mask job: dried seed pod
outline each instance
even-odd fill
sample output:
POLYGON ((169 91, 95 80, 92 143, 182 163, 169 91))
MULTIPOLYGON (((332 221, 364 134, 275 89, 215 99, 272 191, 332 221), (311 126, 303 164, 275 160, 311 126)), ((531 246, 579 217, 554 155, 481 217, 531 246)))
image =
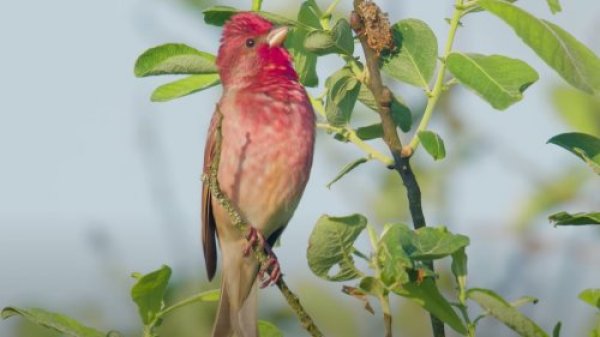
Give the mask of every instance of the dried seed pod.
POLYGON ((393 41, 391 31, 391 27, 387 13, 383 13, 379 7, 372 1, 364 1, 357 5, 364 25, 364 31, 363 31, 367 38, 367 44, 379 54, 384 50, 388 49, 393 49, 393 41))

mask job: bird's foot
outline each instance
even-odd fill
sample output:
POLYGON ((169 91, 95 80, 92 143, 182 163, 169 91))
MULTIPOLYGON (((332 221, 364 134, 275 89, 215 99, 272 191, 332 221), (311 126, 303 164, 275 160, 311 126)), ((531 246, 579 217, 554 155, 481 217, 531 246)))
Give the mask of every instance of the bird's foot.
POLYGON ((261 249, 263 249, 268 246, 265 239, 263 235, 259 230, 254 227, 250 226, 249 232, 246 236, 247 243, 244 247, 243 252, 244 256, 249 256, 251 252, 254 247, 261 249))
POLYGON ((262 265, 259 270, 258 276, 261 283, 261 288, 264 288, 270 285, 277 283, 281 277, 281 269, 277 258, 272 249, 265 239, 262 233, 257 229, 251 226, 247 236, 246 234, 247 243, 244 247, 243 252, 244 256, 249 256, 254 248, 261 249, 267 254, 267 258, 262 265))
POLYGON ((258 275, 261 282, 261 288, 265 288, 278 282, 282 275, 280 265, 276 256, 268 245, 266 245, 265 250, 267 254, 267 258, 261 267, 258 275))

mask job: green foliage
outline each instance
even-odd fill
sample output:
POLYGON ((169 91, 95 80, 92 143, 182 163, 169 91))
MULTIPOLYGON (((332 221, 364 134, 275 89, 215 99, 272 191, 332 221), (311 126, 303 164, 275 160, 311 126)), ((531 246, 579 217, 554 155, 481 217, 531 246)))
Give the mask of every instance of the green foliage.
POLYGON ((349 123, 360 90, 361 84, 349 67, 344 67, 330 76, 325 83, 328 92, 326 100, 325 109, 327 119, 330 124, 336 126, 343 126, 349 123))
POLYGON ((261 10, 263 0, 252 0, 252 5, 251 10, 254 11, 260 11, 260 8, 261 10))
POLYGON ((307 254, 307 258, 310 269, 318 276, 324 279, 332 281, 342 281, 354 279, 359 277, 363 274, 355 267, 353 257, 352 257, 354 250, 353 244, 359 234, 363 231, 367 224, 367 220, 364 216, 357 214, 344 217, 333 217, 325 215, 318 220, 310 236, 307 254), (339 271, 334 275, 330 275, 329 272, 334 266, 339 266, 339 271))
POLYGON ((20 316, 28 320, 33 323, 61 333, 70 337, 106 337, 108 334, 86 326, 71 318, 64 315, 37 308, 31 308, 27 309, 14 307, 7 307, 1 310, 0 316, 5 319, 15 316, 20 316))
POLYGON ((228 6, 214 6, 203 10, 204 17, 204 21, 206 24, 218 26, 223 26, 228 19, 232 16, 238 11, 236 8, 228 6))
POLYGON ((440 259, 453 254, 465 248, 469 243, 469 238, 463 235, 450 233, 446 227, 426 227, 416 230, 412 242, 415 248, 410 257, 416 260, 431 260, 440 259))
POLYGON ((137 60, 134 69, 134 73, 139 77, 151 76, 169 74, 192 74, 192 75, 176 81, 168 83, 159 87, 152 93, 151 100, 157 102, 163 102, 182 97, 211 87, 219 84, 220 80, 215 63, 215 56, 195 49, 183 44, 166 44, 146 50, 137 60))
POLYGON ((600 289, 586 289, 580 293, 578 297, 583 301, 598 309, 600 309, 600 289))
POLYGON ((493 55, 489 56, 478 54, 468 54, 456 52, 450 54, 447 59, 448 70, 455 76, 457 80, 475 92, 483 98, 495 108, 502 110, 521 100, 523 93, 528 87, 539 79, 537 72, 524 62, 519 60, 499 55, 493 55))
POLYGON ((152 48, 147 50, 138 57, 134 67, 134 72, 137 77, 142 77, 169 74, 214 74, 218 72, 215 63, 216 57, 211 54, 197 50, 184 44, 173 44, 169 43, 152 48))
POLYGON ((443 140, 440 136, 435 133, 431 131, 421 131, 417 134, 425 150, 436 160, 440 160, 444 158, 446 154, 445 147, 443 140))
POLYGON ((282 332, 273 324, 269 322, 263 321, 259 321, 258 323, 259 335, 261 337, 282 337, 284 336, 282 332))
POLYGON ((479 0, 478 4, 485 9, 503 20, 514 29, 518 36, 531 48, 551 67, 556 71, 568 82, 575 87, 591 94, 600 93, 600 59, 588 48, 563 29, 556 25, 547 21, 539 19, 520 8, 512 4, 499 0, 479 0))
POLYGON ((413 282, 404 284, 402 288, 396 289, 393 291, 401 296, 405 297, 414 301, 426 310, 434 315, 457 332, 464 335, 468 332, 465 325, 454 310, 450 304, 440 292, 436 285, 430 277, 421 282, 413 282))
POLYGON ((367 125, 369 126, 360 127, 356 129, 356 133, 359 138, 363 140, 370 140, 379 138, 383 137, 383 131, 382 124, 380 123, 375 123, 377 124, 367 125))
MULTIPOLYGON (((395 123, 402 131, 406 132, 410 131, 412 124, 412 114, 410 110, 406 104, 397 95, 393 95, 390 110, 395 123)), ((360 102, 372 110, 376 112, 379 110, 378 105, 373 95, 366 85, 362 85, 359 92, 358 99, 360 102)))
POLYGON ((411 248, 411 232, 407 225, 401 224, 392 224, 385 226, 384 230, 376 246, 377 250, 376 261, 380 271, 380 277, 383 284, 390 289, 401 289, 402 285, 409 282, 409 277, 408 270, 414 269, 414 263, 409 256, 412 252, 405 249, 411 248))
POLYGON ((325 186, 330 189, 332 185, 338 181, 347 174, 353 170, 357 167, 369 161, 368 160, 367 158, 360 158, 358 159, 353 161, 344 166, 332 181, 331 181, 325 186))
MULTIPOLYGON (((379 299, 385 298, 390 291, 415 302, 463 335, 467 332, 466 326, 436 286, 431 273, 423 262, 443 258, 450 255, 464 253, 464 247, 470 243, 466 236, 452 234, 442 227, 432 228, 426 227, 415 231, 403 224, 388 224, 384 229, 379 239, 375 239, 370 228, 374 250, 370 267, 377 271, 376 276, 364 276, 357 287, 365 293, 351 293, 355 296, 371 295, 379 299)), ((365 254, 359 253, 351 246, 366 225, 367 220, 358 214, 349 217, 337 218, 330 222, 331 217, 323 216, 313 231, 308 250, 309 264, 316 275, 331 280, 327 273, 334 264, 340 263, 340 270, 352 270, 351 276, 335 281, 350 280, 365 274, 355 268, 351 253, 366 258, 365 254), (345 252, 344 256, 337 255, 332 241, 343 242, 344 246, 341 250, 345 252), (317 270, 312 267, 311 260, 318 258, 323 267, 317 270), (360 227, 344 225, 360 223, 360 227), (346 261, 346 266, 342 266, 340 261, 346 261), (325 228, 330 229, 325 233, 325 228)))
POLYGON ((459 292, 458 297, 459 303, 464 306, 466 301, 466 294, 467 282, 468 268, 467 264, 468 260, 465 247, 457 250, 452 254, 452 258, 451 271, 455 278, 455 280, 459 292))
POLYGON ((403 224, 394 224, 386 226, 377 245, 377 253, 376 257, 382 283, 391 291, 401 296, 412 300, 437 317, 461 334, 466 334, 466 329, 463 323, 447 301, 440 293, 432 279, 428 277, 423 280, 411 280, 411 275, 418 273, 427 273, 424 266, 416 267, 420 260, 426 260, 442 258, 449 252, 453 252, 468 244, 468 238, 461 236, 455 236, 449 233, 443 228, 423 228, 414 232, 403 224))
MULTIPOLYGON (((307 51, 304 46, 304 41, 309 31, 300 27, 296 27, 289 32, 285 45, 293 56, 294 66, 298 74, 301 83, 306 86, 317 86, 319 81, 316 69, 317 59, 316 55, 307 51)), ((300 23, 319 30, 322 28, 320 18, 323 14, 314 0, 309 0, 302 3, 297 18, 300 23)))
POLYGON ((565 134, 560 134, 551 138, 548 142, 549 143, 557 145, 571 152, 586 162, 596 173, 600 175, 600 138, 590 135, 582 133, 563 133, 565 134))
POLYGON ((304 41, 304 48, 309 51, 317 55, 338 54, 348 55, 351 56, 354 51, 354 41, 349 23, 346 19, 340 19, 331 30, 316 30, 307 34, 304 41))
POLYGON ((552 14, 556 14, 562 11, 562 8, 560 4, 559 0, 547 0, 547 3, 552 13, 552 14))
POLYGON ((468 298, 478 303, 487 313, 506 325, 508 327, 516 332, 521 336, 528 337, 548 337, 547 333, 543 331, 540 327, 497 294, 490 290, 474 288, 469 290, 467 293, 468 298))
MULTIPOLYGON (((216 26, 223 26, 230 17, 240 11, 234 7, 226 6, 214 6, 203 10, 205 23, 216 26)), ((297 21, 280 15, 265 11, 256 11, 259 15, 272 22, 279 25, 285 25, 302 28, 311 31, 314 29, 297 21)))
POLYGON ((428 90, 431 79, 435 70, 438 49, 437 40, 433 32, 425 22, 415 19, 407 19, 398 22, 391 28, 396 49, 391 51, 390 54, 382 58, 382 70, 391 76, 400 81, 428 90))
POLYGON ((553 214, 548 219, 557 226, 574 225, 595 225, 600 224, 600 212, 582 213, 578 213, 572 214, 565 212, 561 212, 553 214))
POLYGON ((567 87, 559 87, 554 89, 551 96, 553 103, 561 117, 568 125, 578 131, 593 135, 600 135, 600 97, 592 96, 575 89, 567 87))
POLYGON ((172 82, 160 86, 151 94, 151 101, 156 102, 164 102, 192 94, 217 85, 220 84, 220 78, 218 74, 203 74, 201 75, 194 75, 172 82))
POLYGON ((164 305, 163 300, 171 274, 171 269, 167 266, 162 266, 160 269, 140 277, 131 289, 131 296, 133 300, 137 305, 140 316, 144 324, 148 325, 157 319, 158 313, 163 309, 164 305))

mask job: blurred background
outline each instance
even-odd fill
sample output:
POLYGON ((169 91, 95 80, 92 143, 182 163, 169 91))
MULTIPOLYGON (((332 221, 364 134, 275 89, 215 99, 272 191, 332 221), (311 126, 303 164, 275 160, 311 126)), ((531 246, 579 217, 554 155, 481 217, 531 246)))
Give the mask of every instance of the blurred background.
MULTIPOLYGON (((220 29, 203 23, 201 10, 217 2, 213 0, 156 0, 54 1, 24 0, 0 5, 0 61, 4 64, 0 80, 0 306, 33 306, 63 312, 105 331, 114 329, 133 337, 139 330, 136 308, 129 298, 130 272, 148 272, 168 263, 175 270, 169 294, 170 301, 219 286, 206 281, 200 238, 200 175, 206 129, 221 88, 215 88, 168 103, 151 103, 148 95, 168 78, 135 79, 132 72, 136 57, 149 47, 168 42, 181 42, 216 54, 220 29)), ((600 286, 600 233, 597 228, 553 228, 546 217, 554 211, 600 210, 600 181, 578 158, 545 142, 556 133, 578 131, 600 135, 600 102, 571 89, 495 17, 482 13, 468 16, 458 34, 455 48, 471 52, 503 54, 528 61, 540 74, 541 80, 526 91, 525 100, 504 111, 496 111, 475 95, 461 88, 454 88, 441 103, 431 127, 445 139, 448 158, 436 163, 420 149, 413 160, 424 195, 424 209, 429 225, 447 225, 451 231, 469 235, 469 285, 493 289, 510 300, 528 294, 540 298, 539 304, 522 309, 549 332, 557 321, 563 320, 563 336, 583 336, 596 320, 593 309, 576 298, 581 289, 600 286)), ((341 284, 325 282, 309 272, 304 253, 312 226, 321 214, 340 215, 361 212, 377 227, 391 221, 411 223, 400 179, 374 162, 360 167, 328 190, 325 186, 344 164, 362 155, 354 146, 342 144, 319 132, 312 177, 303 199, 277 250, 290 288, 296 291, 327 336, 374 336, 382 334, 381 318, 365 312, 360 302, 341 293, 341 284)), ((518 3, 533 13, 557 23, 600 54, 600 1, 563 1, 563 12, 552 16, 544 0, 523 0, 518 3)), ((415 1, 377 0, 394 22, 410 16, 425 20, 436 33, 440 45, 444 44, 452 1, 415 1)), ((195 337, 209 335, 216 304, 201 304, 178 311, 166 320, 160 332, 166 337, 195 337)), ((274 322, 289 336, 306 336, 275 287, 261 292, 261 318, 274 322)), ((406 300, 393 301, 395 336, 431 336, 428 318, 424 311, 406 300)), ((0 337, 40 337, 59 336, 15 318, 0 322, 0 337)), ((404 97, 417 116, 425 104, 419 90, 393 83, 393 90, 404 97)), ((264 9, 294 17, 301 1, 264 1, 264 9)), ((516 336, 513 332, 491 320, 484 320, 479 331, 482 336, 516 336)), ((334 56, 319 60, 320 76, 342 65, 334 56)), ((355 125, 365 125, 377 117, 359 105, 355 125)), ((439 264, 442 285, 451 291, 453 287, 446 264, 439 264)), ((249 9, 251 0, 218 2, 249 9)), ((337 15, 350 13, 350 0, 340 4, 337 15)), ((368 251, 365 237, 358 244, 368 251)), ((324 9, 330 2, 317 0, 324 9)), ((323 87, 309 90, 318 95, 323 87)))

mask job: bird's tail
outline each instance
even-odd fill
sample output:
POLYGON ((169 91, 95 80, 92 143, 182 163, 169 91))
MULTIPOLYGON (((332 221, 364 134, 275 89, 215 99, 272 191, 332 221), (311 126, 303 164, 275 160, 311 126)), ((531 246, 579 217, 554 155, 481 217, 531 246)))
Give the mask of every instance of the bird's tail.
POLYGON ((223 242, 220 244, 231 245, 230 247, 222 247, 221 251, 223 255, 223 267, 221 285, 221 295, 218 307, 217 314, 213 328, 213 337, 230 337, 234 335, 237 337, 258 337, 257 320, 257 284, 256 279, 258 268, 258 263, 253 255, 246 257, 243 256, 242 251, 246 240, 240 240, 233 242, 223 242))

